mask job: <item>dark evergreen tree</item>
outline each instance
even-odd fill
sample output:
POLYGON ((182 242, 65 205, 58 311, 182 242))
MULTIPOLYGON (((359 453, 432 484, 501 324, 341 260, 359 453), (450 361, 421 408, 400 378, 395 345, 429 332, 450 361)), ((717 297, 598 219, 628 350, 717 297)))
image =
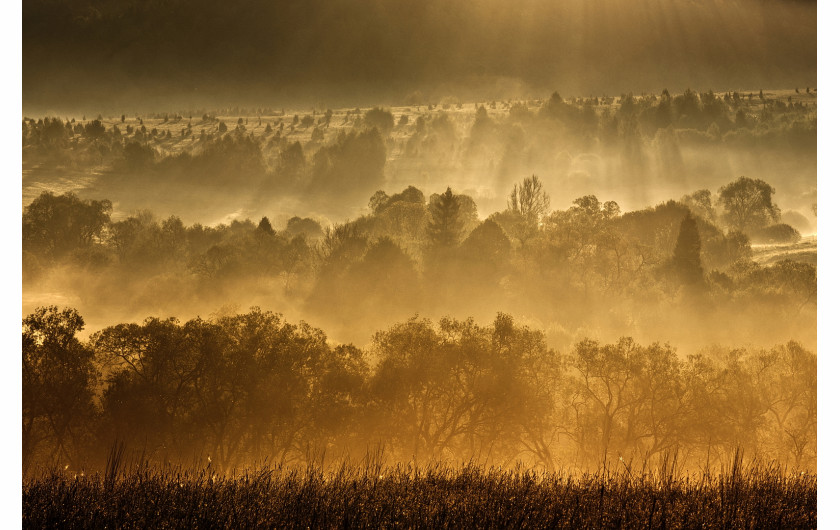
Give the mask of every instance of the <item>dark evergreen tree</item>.
POLYGON ((258 225, 258 229, 272 236, 275 235, 275 231, 267 217, 263 217, 258 225))
POLYGON ((427 230, 430 248, 439 250, 452 248, 458 245, 463 228, 463 224, 459 217, 460 206, 457 196, 453 194, 450 187, 435 200, 430 201, 430 210, 431 218, 427 230))
POLYGON ((700 256, 701 246, 701 242, 696 220, 688 213, 681 224, 674 252, 674 266, 680 282, 686 285, 700 285, 703 281, 703 270, 700 256))

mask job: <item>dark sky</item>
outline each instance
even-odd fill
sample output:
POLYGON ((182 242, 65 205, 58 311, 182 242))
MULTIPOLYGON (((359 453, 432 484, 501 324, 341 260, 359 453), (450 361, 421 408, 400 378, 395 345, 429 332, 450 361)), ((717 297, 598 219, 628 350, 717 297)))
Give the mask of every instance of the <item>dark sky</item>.
POLYGON ((816 2, 740 0, 487 0, 472 2, 443 0, 23 0, 23 112, 164 110, 204 106, 326 104, 330 106, 403 103, 414 91, 434 102, 447 95, 467 99, 549 94, 556 89, 564 95, 594 95, 683 89, 720 90, 815 86, 817 62, 816 2))

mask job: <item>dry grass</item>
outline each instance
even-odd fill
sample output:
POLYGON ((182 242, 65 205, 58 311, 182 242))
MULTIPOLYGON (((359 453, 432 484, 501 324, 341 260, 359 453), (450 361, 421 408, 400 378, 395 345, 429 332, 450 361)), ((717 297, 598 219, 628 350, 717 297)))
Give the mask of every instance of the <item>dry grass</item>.
POLYGON ((267 468, 221 477, 211 468, 188 470, 178 468, 152 469, 146 466, 121 466, 110 461, 106 475, 72 477, 54 470, 23 484, 23 527, 28 528, 272 528, 494 527, 569 528, 816 528, 816 475, 789 475, 777 468, 757 466, 743 468, 739 458, 726 473, 676 476, 664 466, 655 472, 633 473, 628 468, 574 476, 495 468, 400 465, 386 468, 377 465, 345 466, 332 470, 267 468))

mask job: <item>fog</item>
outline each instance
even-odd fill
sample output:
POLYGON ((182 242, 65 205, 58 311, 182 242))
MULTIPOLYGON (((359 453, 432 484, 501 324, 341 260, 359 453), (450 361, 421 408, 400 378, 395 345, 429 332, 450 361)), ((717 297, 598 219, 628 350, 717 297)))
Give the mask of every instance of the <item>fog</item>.
POLYGON ((317 451, 336 461, 382 450, 393 461, 469 461, 580 469, 629 454, 645 460, 681 451, 685 466, 722 463, 735 447, 807 470, 815 465, 817 185, 816 3, 806 2, 507 2, 252 2, 246 7, 225 2, 72 2, 39 0, 25 3, 22 145, 24 372, 24 464, 100 465, 115 439, 160 461, 188 463, 207 454, 228 468, 264 460, 304 463, 317 451), (613 391, 631 396, 611 410, 613 391), (728 417, 716 431, 714 415, 728 417))
MULTIPOLYGON (((146 215, 143 225, 175 215, 186 228, 198 222, 208 227, 255 222, 264 216, 281 230, 291 217, 310 218, 324 229, 344 223, 359 226, 360 236, 371 244, 379 237, 391 237, 406 252, 418 274, 423 272, 430 196, 450 187, 471 199, 474 216, 457 237, 463 241, 478 222, 507 209, 507 196, 523 175, 537 175, 550 200, 549 212, 569 210, 575 199, 589 195, 617 203, 622 212, 640 210, 705 189, 715 191, 740 175, 759 176, 775 187, 774 201, 805 235, 815 233, 815 97, 806 93, 768 92, 737 105, 749 127, 736 128, 729 108, 716 115, 701 112, 697 93, 640 97, 608 98, 597 104, 553 97, 527 102, 440 105, 380 111, 391 124, 386 138, 372 124, 376 113, 352 109, 307 114, 313 124, 288 132, 298 115, 169 119, 168 115, 102 120, 103 138, 65 138, 61 148, 30 135, 24 150, 24 203, 30 202, 47 187, 57 191, 76 190, 82 198, 109 199, 113 204, 112 220, 123 222, 146 215), (667 116, 667 129, 647 122, 649 112, 688 98, 697 99, 698 115, 667 116), (368 202, 377 190, 393 196, 412 186, 420 195, 406 202, 405 210, 373 212, 368 202), (56 156, 64 157, 51 171, 43 161, 56 156), (218 132, 221 123, 230 123, 231 132, 218 132), (632 133, 624 132, 625 123, 635 123, 632 133), (100 145, 92 155, 86 142, 100 145), (81 179, 85 163, 93 167, 81 179)), ((213 294, 189 304, 179 295, 174 303, 147 294, 133 313, 120 294, 106 313, 142 318, 146 313, 190 316, 224 304, 259 305, 298 315, 299 304, 273 285, 274 278, 253 287, 249 277, 225 277, 227 283, 245 282, 228 295, 213 294)), ((101 313, 113 288, 81 288, 87 281, 102 282, 108 275, 83 273, 66 288, 61 285, 74 272, 64 270, 25 299, 43 300, 39 292, 76 292, 87 315, 101 313)), ((352 335, 335 338, 365 343, 377 326, 357 317, 352 335)), ((297 274, 290 290, 299 289, 314 278, 320 257, 308 262, 312 274, 297 274)), ((538 299, 516 310, 540 320, 545 316, 538 299)), ((405 317, 428 308, 424 303, 402 305, 405 317)), ((316 234, 303 246, 318 255, 321 246, 316 234)), ((672 251, 673 240, 657 242, 663 257, 672 251)), ((707 108, 723 104, 728 94, 717 94, 707 108)), ((190 270, 187 262, 168 269, 181 274, 190 270)), ((514 248, 525 244, 508 230, 514 248)), ((454 304, 468 303, 470 297, 455 297, 454 304)), ((666 226, 675 239, 674 218, 666 226)), ((131 290, 119 274, 113 280, 131 290)), ((102 248, 113 248, 103 233, 102 248)), ((503 308, 490 305, 488 315, 503 308)), ((318 320, 318 313, 301 313, 318 320)), ((444 304, 438 311, 455 310, 444 304)), ((544 220, 539 228, 548 233, 544 220)), ((38 124, 27 122, 35 132, 38 124)))

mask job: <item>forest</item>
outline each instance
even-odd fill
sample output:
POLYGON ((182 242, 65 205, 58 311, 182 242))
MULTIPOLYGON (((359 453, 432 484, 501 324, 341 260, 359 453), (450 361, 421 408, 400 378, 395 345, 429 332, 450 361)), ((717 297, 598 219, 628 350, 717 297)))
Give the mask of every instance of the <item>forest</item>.
MULTIPOLYGON (((621 458, 645 463, 675 453, 683 470, 722 464, 735 450, 797 469, 814 469, 816 461, 816 251, 782 253, 759 263, 754 260, 754 243, 797 247, 803 236, 782 217, 773 186, 759 178, 741 176, 713 191, 704 188, 647 208, 623 212, 619 203, 585 195, 554 211, 542 180, 534 174, 513 185, 504 208, 480 219, 475 199, 450 187, 428 195, 411 184, 398 193, 372 192, 362 216, 326 226, 311 217, 292 217, 276 229, 267 216, 209 226, 143 211, 112 220, 113 202, 44 191, 23 209, 24 289, 61 283, 63 295, 104 313, 149 312, 142 319, 102 325, 83 336, 84 320, 78 309, 43 306, 32 311, 23 321, 23 469, 62 462, 79 472, 101 467, 113 442, 158 463, 210 461, 224 471, 265 461, 287 463, 352 460, 377 450, 396 462, 472 462, 508 466, 523 462, 547 470, 584 469, 621 458), (237 308, 257 294, 273 307, 289 305, 308 317, 296 323, 271 310, 237 308), (182 321, 172 316, 179 306, 220 309, 182 321)), ((280 170, 265 170, 266 147, 239 124, 195 154, 157 156, 154 133, 136 132, 132 141, 105 130, 100 120, 75 125, 55 119, 24 121, 24 143, 39 157, 122 150, 108 178, 136 174, 205 179, 259 167, 274 178, 298 174, 287 189, 330 189, 331 180, 345 181, 342 196, 380 170, 393 114, 377 107, 355 117, 363 131, 343 133, 308 159, 298 142, 279 147, 280 170)), ((562 111, 585 121, 587 102, 580 108, 554 95, 533 119, 551 120, 562 111)), ((493 123, 480 105, 473 129, 493 123)))
POLYGON ((393 462, 439 462, 586 470, 608 461, 652 462, 672 454, 683 471, 724 464, 734 452, 797 469, 816 469, 816 209, 808 168, 775 182, 756 174, 698 179, 711 187, 689 187, 699 150, 754 152, 741 168, 759 170, 764 157, 809 158, 816 148, 815 90, 808 87, 782 93, 696 93, 563 99, 557 92, 544 100, 416 105, 401 110, 379 107, 294 114, 262 108, 189 111, 131 117, 23 119, 24 199, 22 222, 23 278, 23 472, 54 464, 81 472, 102 468, 114 446, 158 463, 212 463, 223 471, 256 464, 358 461, 374 451, 393 462), (625 170, 626 184, 600 169, 582 177, 572 169, 587 151, 625 170), (602 188, 638 206, 654 183, 679 194, 635 209, 594 193, 602 188), (246 193, 258 198, 233 217, 219 220, 217 204, 246 193), (447 175, 470 168, 488 171, 490 189, 463 178, 444 185, 447 175), (92 175, 67 190, 50 173, 92 175), (568 170, 558 173, 555 141, 562 142, 568 170), (172 205, 181 215, 150 209, 172 205), (521 175, 523 166, 544 171, 521 175), (278 214, 295 207, 302 215, 278 214))
POLYGON ((492 320, 497 312, 512 314, 545 331, 552 347, 567 349, 586 336, 608 342, 630 335, 643 342, 667 341, 692 350, 714 343, 769 347, 794 338, 815 349, 816 254, 814 160, 816 145, 815 91, 808 87, 784 95, 759 93, 696 94, 565 99, 555 93, 543 101, 432 105, 398 110, 378 107, 288 115, 266 109, 224 109, 221 113, 247 115, 234 121, 199 112, 101 120, 24 119, 23 306, 26 314, 43 305, 72 305, 100 329, 118 320, 140 321, 150 315, 183 318, 259 306, 317 324, 336 340, 366 345, 376 331, 416 315, 492 320), (713 151, 720 160, 729 149, 741 156, 715 167, 702 162, 713 151), (686 255, 674 261, 677 247, 686 255), (747 173, 727 173, 724 166, 747 173), (231 214, 232 204, 245 205, 231 214))
POLYGON ((816 0, 520 0, 246 0, 26 0, 21 6, 21 271, 20 452, 24 528, 468 528, 815 528, 817 519, 817 134, 818 128, 816 0))
POLYGON ((520 463, 549 472, 595 469, 604 461, 626 461, 648 466, 672 455, 679 472, 724 466, 734 453, 797 470, 816 469, 816 355, 794 340, 768 349, 710 347, 684 356, 667 343, 639 344, 628 336, 609 344, 585 338, 564 354, 547 347, 544 333, 518 323, 502 312, 488 326, 469 320, 413 318, 376 333, 369 350, 330 342, 324 332, 302 321, 293 325, 277 314, 255 308, 246 313, 183 322, 150 317, 140 324, 123 322, 97 331, 84 342, 77 337, 85 322, 77 310, 50 307, 27 316, 23 321, 23 460, 25 473, 36 463, 64 464, 73 473, 102 469, 113 444, 152 463, 210 464, 221 473, 269 462, 285 465, 360 461, 378 451, 390 462, 498 465, 507 468, 520 463))

